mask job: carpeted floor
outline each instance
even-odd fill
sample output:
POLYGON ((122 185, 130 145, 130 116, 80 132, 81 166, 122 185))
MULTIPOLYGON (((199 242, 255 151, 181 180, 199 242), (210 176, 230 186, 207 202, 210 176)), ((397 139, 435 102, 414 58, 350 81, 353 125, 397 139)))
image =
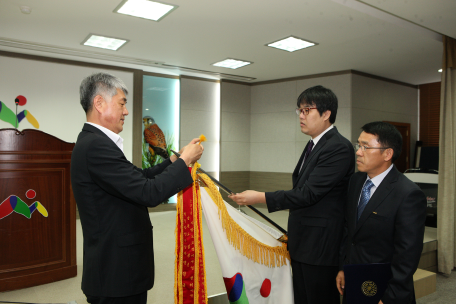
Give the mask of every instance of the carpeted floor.
MULTIPOLYGON (((149 214, 154 228, 155 285, 148 293, 148 304, 174 304, 174 260, 175 238, 174 234, 176 213, 175 206, 158 206, 154 211, 149 214)), ((52 283, 14 291, 0 293, 0 304, 4 301, 30 303, 56 303, 87 304, 86 298, 81 290, 83 242, 81 225, 79 219, 76 220, 76 236, 77 264, 78 274, 76 277, 52 283)), ((215 251, 204 217, 203 218, 203 236, 205 251, 207 283, 208 291, 209 296, 227 292, 226 291, 217 257, 215 251)), ((288 211, 280 211, 267 215, 285 229, 288 217, 288 211)), ((265 222, 251 210, 244 207, 242 208, 249 215, 260 221, 265 222)), ((261 210, 266 214, 268 213, 266 209, 261 210)))
POLYGON ((417 300, 417 304, 452 304, 456 303, 456 273, 454 270, 450 276, 445 276, 441 274, 437 274, 437 283, 436 292, 429 295, 421 298, 417 300))
MULTIPOLYGON (((148 292, 148 304, 174 304, 174 289, 174 256, 175 238, 174 233, 176 212, 173 206, 162 206, 149 214, 154 227, 154 242, 156 269, 156 278, 154 288, 148 292)), ((78 273, 77 277, 49 284, 13 291, 0 293, 0 301, 35 303, 58 303, 87 304, 86 299, 80 288, 82 269, 82 232, 80 221, 77 219, 77 257, 78 273)), ((213 245, 203 216, 203 230, 205 251, 208 292, 209 296, 226 292, 220 269, 213 245)), ((450 277, 446 277, 437 274, 437 292, 417 300, 418 304, 456 303, 456 275, 454 271, 450 277)), ((277 223, 286 229, 288 216, 288 211, 281 211, 269 214, 267 210, 260 207, 261 210, 277 223)), ((249 215, 263 222, 261 218, 248 208, 241 208, 249 215)))

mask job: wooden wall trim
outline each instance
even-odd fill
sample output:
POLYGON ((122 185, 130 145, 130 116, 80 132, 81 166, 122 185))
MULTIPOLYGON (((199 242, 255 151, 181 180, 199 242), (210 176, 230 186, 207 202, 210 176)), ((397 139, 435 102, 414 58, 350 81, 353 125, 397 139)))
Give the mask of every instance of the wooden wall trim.
POLYGON ((399 81, 394 80, 387 78, 366 73, 354 70, 351 70, 352 74, 353 74, 370 78, 387 82, 404 86, 410 87, 416 89, 420 88, 419 87, 418 85, 415 85, 399 81))
POLYGON ((342 70, 344 71, 339 71, 333 72, 323 73, 308 75, 299 76, 287 78, 265 81, 257 82, 249 84, 249 85, 253 86, 260 85, 276 83, 292 81, 307 79, 317 78, 324 77, 342 75, 349 74, 353 71, 351 70, 342 70))
POLYGON ((211 82, 216 83, 220 83, 220 80, 214 79, 210 79, 198 77, 183 75, 181 75, 180 78, 183 79, 189 79, 203 81, 211 82))
POLYGON ((366 77, 374 79, 392 83, 417 89, 418 87, 417 85, 413 85, 408 83, 398 81, 387 78, 366 73, 355 70, 344 70, 342 71, 330 72, 310 75, 279 79, 252 83, 246 83, 246 85, 252 86, 268 84, 300 80, 308 79, 325 77, 343 75, 348 74, 352 74, 366 77))
POLYGON ((133 106, 132 139, 132 162, 136 167, 142 168, 142 120, 143 112, 142 114, 143 92, 143 71, 138 70, 134 72, 133 86, 134 84, 133 93, 134 91, 133 106))
POLYGON ((440 104, 441 82, 435 82, 433 83, 423 84, 419 86, 419 118, 420 122, 419 127, 419 137, 425 147, 430 146, 439 146, 440 115, 440 104))
POLYGON ((179 79, 180 79, 180 76, 164 74, 149 72, 144 71, 143 74, 143 76, 151 76, 164 78, 179 79))
POLYGON ((225 79, 221 79, 221 83, 230 83, 235 84, 248 86, 252 86, 252 83, 248 83, 239 81, 229 80, 225 79))

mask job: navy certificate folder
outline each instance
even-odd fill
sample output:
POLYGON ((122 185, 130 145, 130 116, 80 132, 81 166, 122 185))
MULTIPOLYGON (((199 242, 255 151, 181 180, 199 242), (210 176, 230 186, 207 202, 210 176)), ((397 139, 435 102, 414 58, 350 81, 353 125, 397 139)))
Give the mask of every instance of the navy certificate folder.
POLYGON ((347 304, 378 304, 382 297, 387 287, 388 282, 392 276, 390 263, 375 263, 373 264, 358 264, 344 265, 345 285, 345 291, 344 291, 347 304))

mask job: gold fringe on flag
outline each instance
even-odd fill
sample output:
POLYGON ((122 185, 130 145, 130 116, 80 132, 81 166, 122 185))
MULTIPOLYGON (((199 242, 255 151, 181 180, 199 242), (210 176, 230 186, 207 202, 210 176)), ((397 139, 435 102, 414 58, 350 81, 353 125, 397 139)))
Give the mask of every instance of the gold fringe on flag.
POLYGON ((216 186, 208 176, 204 174, 197 175, 202 179, 207 186, 209 194, 215 204, 217 205, 223 228, 226 233, 227 238, 230 244, 240 251, 241 254, 257 263, 270 267, 280 267, 286 264, 290 257, 285 242, 280 246, 273 247, 260 242, 249 234, 231 218, 226 207, 222 197, 216 186))

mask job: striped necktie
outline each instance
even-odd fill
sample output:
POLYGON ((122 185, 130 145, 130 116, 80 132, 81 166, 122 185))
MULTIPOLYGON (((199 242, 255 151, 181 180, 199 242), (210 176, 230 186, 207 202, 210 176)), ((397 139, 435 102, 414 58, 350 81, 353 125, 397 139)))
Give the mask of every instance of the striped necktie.
POLYGON ((365 183, 362 189, 361 196, 358 206, 358 208, 357 221, 360 218, 367 204, 370 199, 370 191, 371 189, 374 185, 370 179, 368 179, 365 183))

